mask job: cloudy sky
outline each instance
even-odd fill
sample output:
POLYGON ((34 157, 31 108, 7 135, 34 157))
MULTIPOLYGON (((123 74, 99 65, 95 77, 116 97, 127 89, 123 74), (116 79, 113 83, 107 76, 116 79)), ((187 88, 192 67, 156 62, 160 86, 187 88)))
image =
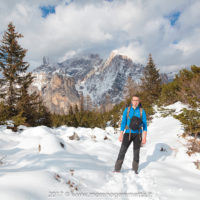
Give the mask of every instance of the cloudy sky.
POLYGON ((114 50, 130 57, 136 62, 146 64, 149 53, 151 53, 155 62, 157 67, 162 71, 173 71, 193 64, 200 65, 200 0, 99 0, 1 0, 0 7, 0 36, 1 38, 9 22, 12 21, 16 27, 16 31, 23 34, 24 38, 19 41, 22 46, 28 50, 26 59, 31 65, 31 69, 41 64, 43 55, 49 57, 51 62, 60 62, 77 54, 98 53, 101 57, 106 58, 114 50))

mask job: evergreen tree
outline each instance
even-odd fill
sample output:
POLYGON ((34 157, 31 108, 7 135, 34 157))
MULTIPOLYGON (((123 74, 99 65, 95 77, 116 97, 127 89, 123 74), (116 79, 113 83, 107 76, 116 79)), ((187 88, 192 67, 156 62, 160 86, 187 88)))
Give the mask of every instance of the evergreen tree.
POLYGON ((70 105, 69 110, 69 112, 67 116, 66 123, 69 127, 70 126, 78 127, 79 124, 78 123, 76 116, 78 113, 79 112, 78 107, 76 104, 74 108, 73 109, 72 105, 70 105))
POLYGON ((177 82, 177 80, 173 80, 173 81, 166 84, 163 84, 162 87, 160 99, 160 103, 164 105, 167 105, 172 104, 179 100, 178 97, 179 86, 177 82))
POLYGON ((179 98, 182 102, 190 104, 190 106, 195 107, 196 107, 200 106, 200 86, 199 88, 200 82, 200 67, 198 67, 194 65, 191 66, 191 71, 184 69, 181 70, 178 75, 177 75, 175 80, 177 81, 179 86, 179 90, 177 93, 177 94, 179 98))
POLYGON ((73 108, 70 104, 69 109, 69 115, 73 115, 74 113, 73 112, 73 108))
POLYGON ((0 125, 2 125, 6 124, 5 121, 9 119, 9 111, 8 113, 9 110, 7 105, 6 105, 2 102, 0 102, 0 125))
POLYGON ((74 110, 74 112, 75 114, 79 112, 79 109, 77 104, 76 103, 74 110))
POLYGON ((200 135, 200 112, 197 110, 189 110, 185 108, 184 108, 180 114, 178 115, 174 115, 174 117, 181 121, 184 127, 185 132, 184 135, 194 135, 194 139, 196 140, 198 135, 200 135))
POLYGON ((18 99, 19 97, 19 92, 20 88, 18 87, 19 73, 20 72, 25 70, 22 69, 27 68, 27 64, 23 61, 24 55, 25 57, 26 50, 22 49, 19 44, 18 45, 17 39, 23 37, 22 35, 16 32, 15 33, 15 28, 12 23, 9 23, 8 28, 8 30, 4 33, 3 38, 1 42, 0 49, 0 66, 2 73, 3 78, 0 79, 0 88, 1 86, 0 96, 9 107, 9 115, 11 116, 17 114, 15 107, 18 99))
POLYGON ((159 70, 156 69, 153 59, 151 54, 149 54, 148 62, 144 70, 144 75, 141 79, 141 87, 142 91, 147 95, 145 95, 147 99, 149 99, 152 103, 156 101, 160 95, 161 91, 161 78, 159 74, 159 70))
POLYGON ((24 59, 26 55, 27 50, 22 48, 18 43, 18 39, 23 37, 23 35, 16 32, 15 27, 11 21, 8 25, 8 30, 4 33, 3 38, 1 42, 0 49, 0 70, 1 68, 3 78, 0 79, 0 96, 8 107, 9 111, 9 117, 18 119, 16 125, 20 124, 19 120, 22 119, 21 123, 24 124, 25 122, 31 125, 37 125, 38 119, 36 119, 39 113, 43 115, 47 116, 48 112, 46 112, 44 106, 41 110, 42 105, 41 99, 39 101, 39 96, 36 92, 29 94, 28 90, 34 78, 31 72, 27 73, 27 70, 29 66, 28 62, 25 62, 24 59), (43 114, 41 112, 43 109, 43 114))

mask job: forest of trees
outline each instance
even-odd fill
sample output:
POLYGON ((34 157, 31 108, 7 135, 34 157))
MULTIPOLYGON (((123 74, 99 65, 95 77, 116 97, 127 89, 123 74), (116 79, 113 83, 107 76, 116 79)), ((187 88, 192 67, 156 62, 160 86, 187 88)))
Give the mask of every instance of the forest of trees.
POLYGON ((0 80, 0 124, 5 124, 11 119, 15 127, 10 127, 14 130, 17 130, 18 125, 34 126, 43 125, 51 127, 55 127, 63 125, 78 127, 98 127, 103 128, 109 125, 115 127, 119 127, 119 122, 124 108, 129 105, 133 94, 139 95, 144 109, 146 110, 148 122, 154 113, 153 107, 155 104, 159 105, 168 105, 180 101, 189 105, 190 109, 184 109, 182 113, 174 117, 180 120, 184 125, 186 135, 193 135, 196 139, 200 134, 200 67, 192 65, 190 70, 183 69, 178 73, 173 81, 166 84, 162 83, 159 71, 156 67, 151 54, 149 55, 147 63, 144 69, 144 73, 140 83, 136 83, 133 77, 128 77, 123 93, 124 93, 124 98, 119 104, 113 105, 110 96, 106 95, 104 104, 99 107, 93 105, 90 96, 80 96, 80 104, 73 107, 71 106, 67 115, 50 114, 44 105, 40 96, 34 92, 34 93, 29 94, 28 89, 34 78, 31 72, 26 73, 29 66, 27 62, 24 61, 27 50, 23 49, 18 43, 18 39, 24 36, 15 31, 15 26, 10 22, 7 30, 4 34, 0 46, 0 71, 1 75, 0 80))

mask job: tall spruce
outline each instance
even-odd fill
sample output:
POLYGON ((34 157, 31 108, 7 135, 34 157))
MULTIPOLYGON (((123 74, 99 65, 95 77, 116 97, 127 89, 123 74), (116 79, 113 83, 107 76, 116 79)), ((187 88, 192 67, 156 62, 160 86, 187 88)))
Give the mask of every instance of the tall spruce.
POLYGON ((0 92, 0 96, 9 107, 9 115, 16 114, 16 111, 15 106, 19 97, 19 89, 17 86, 19 76, 17 72, 22 64, 22 60, 25 54, 25 52, 19 45, 17 41, 17 39, 22 37, 22 35, 15 32, 15 29, 11 22, 8 26, 8 30, 4 33, 3 38, 1 42, 0 49, 0 66, 3 78, 0 79, 0 85, 1 89, 0 92))
POLYGON ((29 66, 28 62, 25 62, 24 59, 26 55, 27 50, 22 48, 18 42, 18 39, 24 36, 15 31, 15 26, 10 22, 7 30, 4 34, 1 42, 0 49, 0 68, 2 72, 2 77, 0 80, 0 96, 9 108, 9 117, 13 117, 21 113, 24 122, 24 117, 26 118, 26 122, 30 122, 34 120, 35 114, 39 104, 42 102, 38 100, 39 95, 36 94, 36 92, 29 94, 28 91, 29 87, 32 82, 34 78, 31 72, 27 73, 27 70, 29 66))
POLYGON ((161 78, 159 72, 159 71, 156 67, 152 58, 152 56, 150 53, 149 56, 147 64, 144 70, 144 75, 141 79, 141 87, 142 91, 147 95, 145 95, 151 102, 155 102, 158 98, 160 96, 161 90, 161 78))

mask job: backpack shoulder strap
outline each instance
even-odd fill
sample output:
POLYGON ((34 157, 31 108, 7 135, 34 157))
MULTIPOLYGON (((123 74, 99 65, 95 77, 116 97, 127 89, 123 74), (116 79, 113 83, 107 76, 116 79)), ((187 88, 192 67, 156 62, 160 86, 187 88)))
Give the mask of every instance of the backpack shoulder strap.
POLYGON ((142 120, 142 116, 143 108, 140 107, 140 117, 142 120))
POLYGON ((128 119, 131 106, 129 104, 127 112, 127 119, 128 119))
MULTIPOLYGON (((127 114, 127 118, 128 120, 128 116, 130 120, 129 114, 131 107, 131 105, 128 106, 127 114)), ((130 133, 129 131, 129 141, 130 139, 131 133, 131 129, 129 128, 127 124, 126 123, 126 127, 124 128, 129 129, 130 133)))

